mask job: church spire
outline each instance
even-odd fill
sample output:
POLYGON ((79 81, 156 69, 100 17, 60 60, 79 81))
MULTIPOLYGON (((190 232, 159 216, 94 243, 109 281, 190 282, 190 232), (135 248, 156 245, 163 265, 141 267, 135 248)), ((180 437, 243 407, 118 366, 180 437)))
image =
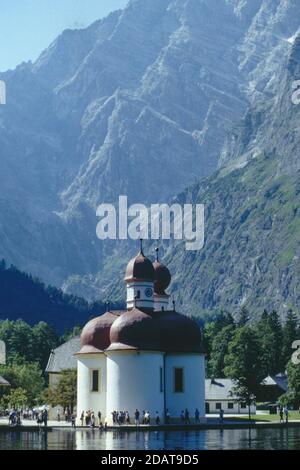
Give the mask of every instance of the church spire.
POLYGON ((127 309, 138 308, 142 309, 153 310, 154 306, 154 268, 151 261, 143 254, 143 240, 140 238, 140 252, 128 263, 125 274, 125 280, 127 287, 127 309))
POLYGON ((143 240, 141 237, 140 242, 140 252, 144 257, 143 248, 143 240))

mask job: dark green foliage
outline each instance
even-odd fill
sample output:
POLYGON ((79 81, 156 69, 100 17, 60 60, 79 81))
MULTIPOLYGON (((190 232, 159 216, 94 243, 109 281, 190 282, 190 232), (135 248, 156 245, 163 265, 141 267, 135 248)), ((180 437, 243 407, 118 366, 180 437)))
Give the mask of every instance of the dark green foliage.
POLYGON ((77 371, 72 369, 68 369, 63 371, 60 378, 59 382, 53 387, 46 390, 44 394, 46 402, 51 404, 52 406, 56 406, 60 405, 64 407, 64 408, 68 407, 72 413, 77 400, 77 371))
POLYGON ((7 268, 3 259, 0 265, 0 319, 5 319, 16 320, 21 318, 31 325, 43 321, 55 328, 56 331, 61 334, 67 330, 71 330, 75 325, 84 325, 89 319, 106 311, 106 304, 99 301, 90 304, 85 300, 75 296, 64 294, 61 290, 51 286, 46 287, 40 280, 20 271, 13 266, 7 268))
MULTIPOLYGON (((267 312, 266 309, 262 314, 260 320, 248 325, 248 311, 244 308, 236 324, 231 315, 221 314, 205 324, 203 331, 204 341, 207 357, 207 377, 221 378, 227 376, 235 380, 239 389, 239 394, 247 404, 254 397, 259 390, 258 385, 265 377, 285 371, 293 353, 292 345, 293 341, 300 338, 300 333, 296 314, 290 311, 287 316, 286 322, 282 324, 276 311, 267 312)), ((291 376, 296 377, 295 368, 289 365, 289 381, 291 376)))
POLYGON ((238 324, 239 328, 240 327, 246 326, 249 321, 249 313, 246 307, 242 307, 239 317, 238 324))
POLYGON ((234 390, 239 397, 249 406, 249 418, 250 416, 250 404, 254 401, 259 390, 261 382, 265 378, 263 369, 261 366, 261 347, 259 339, 254 329, 248 326, 242 326, 236 330, 231 341, 228 343, 228 351, 224 361, 226 366, 224 370, 225 375, 233 379, 235 385, 234 390))
POLYGON ((274 311, 270 314, 266 311, 264 311, 261 318, 256 325, 255 329, 260 342, 261 350, 261 362, 265 377, 269 375, 274 375, 284 370, 285 364, 282 357, 283 337, 282 326, 279 320, 278 314, 274 311))
POLYGON ((6 320, 2 320, 0 323, 0 339, 5 342, 7 351, 7 361, 9 364, 13 363, 17 363, 21 364, 34 362, 38 363, 42 370, 44 370, 47 364, 51 350, 55 348, 60 344, 60 340, 53 328, 43 322, 40 322, 32 327, 23 321, 21 320, 14 321, 6 320))
POLYGON ((5 406, 5 402, 7 402, 6 396, 17 390, 21 393, 21 389, 26 397, 26 402, 22 405, 31 406, 36 405, 41 399, 43 390, 45 385, 45 381, 43 377, 43 372, 37 363, 25 364, 18 364, 14 363, 6 366, 0 366, 0 375, 4 375, 10 384, 12 386, 1 391, 0 401, 1 406, 5 406))
POLYGON ((225 362, 224 363, 225 356, 228 351, 228 346, 233 337, 235 330, 235 325, 227 325, 222 330, 217 333, 212 343, 211 358, 208 365, 209 376, 214 377, 223 378, 224 374, 225 362))
POLYGON ((298 325, 298 320, 296 314, 290 309, 288 312, 286 321, 283 330, 283 353, 282 351, 283 357, 283 364, 286 365, 290 359, 293 351, 292 349, 292 345, 295 340, 300 339, 298 325))
POLYGON ((295 364, 291 361, 289 361, 287 368, 288 381, 289 389, 287 393, 283 395, 280 399, 283 404, 291 405, 296 409, 300 409, 300 364, 295 364))

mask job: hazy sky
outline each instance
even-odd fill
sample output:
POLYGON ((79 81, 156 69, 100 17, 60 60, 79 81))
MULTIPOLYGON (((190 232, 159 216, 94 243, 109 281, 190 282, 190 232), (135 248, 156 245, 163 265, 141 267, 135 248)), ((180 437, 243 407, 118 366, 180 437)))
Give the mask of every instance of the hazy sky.
POLYGON ((123 7, 127 4, 128 0, 0 0, 0 71, 4 71, 17 65, 23 61, 35 60, 43 49, 45 49, 65 28, 78 28, 86 26, 96 20, 105 16, 112 11, 123 7))

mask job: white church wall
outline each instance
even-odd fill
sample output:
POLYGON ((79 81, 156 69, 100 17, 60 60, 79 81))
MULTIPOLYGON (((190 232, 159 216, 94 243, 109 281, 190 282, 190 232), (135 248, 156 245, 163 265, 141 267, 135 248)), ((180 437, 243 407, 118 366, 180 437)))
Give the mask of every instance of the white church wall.
POLYGON ((77 369, 78 373, 77 386, 77 392, 78 396, 77 401, 77 423, 80 424, 80 419, 81 413, 89 410, 94 412, 96 417, 97 417, 99 410, 104 418, 106 414, 106 389, 107 385, 106 370, 106 358, 104 354, 81 354, 77 356, 78 362, 77 369), (99 392, 92 391, 92 370, 99 370, 99 392))
POLYGON ((134 413, 137 408, 142 416, 143 410, 148 411, 153 419, 157 410, 162 420, 164 413, 164 394, 161 390, 160 375, 161 377, 160 368, 163 368, 163 353, 124 351, 119 352, 107 352, 107 415, 108 423, 111 423, 111 414, 114 410, 119 411, 128 411, 132 422, 134 422, 134 413))
POLYGON ((154 294, 154 309, 155 311, 168 310, 169 304, 169 295, 164 295, 154 294))
POLYGON ((172 419, 179 418, 182 410, 188 409, 190 414, 190 418, 194 417, 195 410, 197 407, 200 413, 200 417, 205 418, 205 359, 204 355, 196 354, 177 354, 171 355, 168 354, 165 359, 166 365, 166 407, 169 411, 172 419), (174 375, 175 368, 182 368, 184 380, 183 392, 175 392, 174 375))
POLYGON ((127 308, 130 309, 134 307, 141 308, 154 308, 154 299, 153 282, 141 281, 134 281, 132 282, 128 282, 127 287, 127 308))

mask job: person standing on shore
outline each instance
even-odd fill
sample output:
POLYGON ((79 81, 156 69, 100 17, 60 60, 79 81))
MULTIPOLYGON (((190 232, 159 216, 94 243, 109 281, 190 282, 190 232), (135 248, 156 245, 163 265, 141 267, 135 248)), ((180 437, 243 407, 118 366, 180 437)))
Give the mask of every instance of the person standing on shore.
POLYGON ((224 410, 221 408, 219 413, 220 423, 221 424, 223 424, 224 420, 224 410))
POLYGON ((137 427, 140 423, 140 413, 138 409, 136 409, 135 414, 135 424, 137 427))
POLYGON ((199 408, 196 408, 195 413, 195 424, 199 424, 200 422, 200 413, 198 409, 199 408))
POLYGON ((287 406, 286 405, 284 409, 283 411, 284 411, 286 425, 287 423, 288 425, 289 413, 287 406))
POLYGON ((281 407, 280 406, 279 413, 280 418, 280 422, 281 424, 284 420, 283 408, 281 407))
POLYGON ((44 422, 44 426, 47 427, 48 417, 48 412, 46 408, 43 410, 42 417, 42 421, 44 422))

